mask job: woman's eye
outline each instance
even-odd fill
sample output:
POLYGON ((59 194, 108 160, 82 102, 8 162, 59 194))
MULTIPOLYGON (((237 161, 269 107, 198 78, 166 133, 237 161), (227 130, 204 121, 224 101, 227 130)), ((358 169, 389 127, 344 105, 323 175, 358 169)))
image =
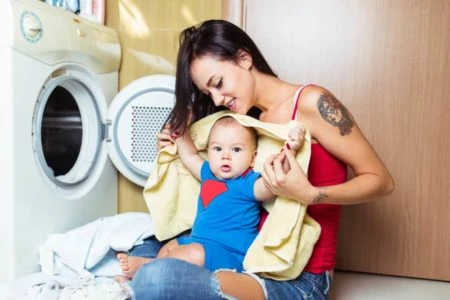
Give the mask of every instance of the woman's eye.
POLYGON ((219 89, 223 86, 223 79, 221 78, 216 85, 216 88, 219 89))

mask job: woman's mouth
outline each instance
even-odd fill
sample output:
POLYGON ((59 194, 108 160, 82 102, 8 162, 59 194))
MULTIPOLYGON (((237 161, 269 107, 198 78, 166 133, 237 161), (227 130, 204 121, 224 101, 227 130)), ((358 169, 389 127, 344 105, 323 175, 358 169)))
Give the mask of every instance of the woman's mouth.
POLYGON ((228 102, 226 106, 227 106, 227 108, 233 111, 235 111, 236 107, 236 98, 232 98, 231 101, 228 102))

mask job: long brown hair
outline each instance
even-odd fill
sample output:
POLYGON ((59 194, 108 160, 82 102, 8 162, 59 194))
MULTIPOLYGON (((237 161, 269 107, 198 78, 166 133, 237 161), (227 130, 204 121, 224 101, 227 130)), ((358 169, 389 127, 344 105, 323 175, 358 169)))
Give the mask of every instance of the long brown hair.
MULTIPOLYGON (((225 109, 225 107, 216 107, 210 97, 198 89, 193 82, 190 76, 190 67, 194 59, 206 56, 210 56, 222 61, 232 61, 237 63, 239 50, 245 51, 252 57, 253 65, 260 72, 276 76, 254 42, 242 29, 230 22, 223 20, 208 20, 196 26, 192 26, 182 31, 179 37, 180 46, 177 59, 175 93, 176 99, 174 107, 166 123, 170 124, 173 132, 182 133, 187 128, 189 120, 188 116, 189 112, 193 115, 191 121, 194 122, 212 113, 225 109)), ((258 108, 252 108, 247 114, 258 117, 260 112, 258 108)))

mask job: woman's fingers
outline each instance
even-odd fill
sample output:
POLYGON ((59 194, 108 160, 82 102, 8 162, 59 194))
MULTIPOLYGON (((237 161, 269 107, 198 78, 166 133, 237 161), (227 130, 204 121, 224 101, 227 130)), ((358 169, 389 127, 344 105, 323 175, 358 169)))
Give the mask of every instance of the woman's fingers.
POLYGON ((162 133, 160 133, 156 135, 158 142, 158 144, 163 143, 169 143, 173 142, 172 137, 171 139, 170 134, 162 133))
POLYGON ((282 150, 276 157, 276 159, 282 162, 284 161, 285 157, 285 152, 289 152, 285 150, 289 150, 288 146, 289 147, 290 146, 284 145, 283 149, 282 150))
POLYGON ((295 165, 297 165, 297 162, 293 153, 289 151, 285 151, 285 156, 288 161, 289 165, 291 168, 295 165))
POLYGON ((263 166, 263 173, 265 173, 266 178, 264 178, 268 181, 271 181, 274 175, 273 174, 273 160, 275 159, 276 155, 273 155, 268 157, 263 166))
POLYGON ((162 140, 158 142, 158 150, 163 148, 169 145, 172 145, 173 143, 172 141, 162 140))
POLYGON ((278 196, 282 196, 299 201, 300 203, 309 204, 309 203, 303 199, 308 199, 309 195, 314 187, 310 184, 305 174, 295 159, 295 153, 288 151, 285 149, 279 154, 270 156, 264 164, 262 174, 265 184, 272 193, 278 196), (283 168, 283 162, 289 166, 286 172, 283 168))
POLYGON ((273 155, 268 158, 264 164, 262 175, 267 184, 270 185, 272 191, 276 191, 276 190, 279 185, 284 179, 286 175, 283 170, 282 165, 285 155, 283 153, 279 154, 273 155))
POLYGON ((170 133, 166 133, 162 132, 161 133, 157 133, 156 136, 158 140, 169 140, 170 138, 170 133))
POLYGON ((170 125, 166 125, 161 131, 160 133, 156 134, 157 140, 157 147, 158 151, 163 148, 171 144, 173 144, 173 140, 171 136, 172 133, 171 132, 170 125))
MULTIPOLYGON (((280 172, 283 174, 284 174, 282 167, 282 161, 285 155, 286 154, 282 153, 278 155, 277 155, 273 161, 272 166, 273 164, 273 170, 276 178, 277 178, 281 175, 280 172)), ((285 152, 290 152, 288 151, 282 151, 285 152)))

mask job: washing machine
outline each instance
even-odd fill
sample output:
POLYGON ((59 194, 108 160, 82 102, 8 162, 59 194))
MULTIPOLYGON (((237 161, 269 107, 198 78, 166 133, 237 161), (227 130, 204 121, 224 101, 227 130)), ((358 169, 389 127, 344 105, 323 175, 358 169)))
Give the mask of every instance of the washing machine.
POLYGON ((0 181, 0 256, 2 260, 0 284, 8 283, 19 277, 38 271, 39 246, 53 233, 62 233, 104 216, 109 216, 117 213, 117 168, 132 181, 143 186, 152 168, 152 162, 156 155, 156 135, 173 107, 174 97, 174 77, 167 75, 146 76, 128 85, 118 94, 118 73, 121 55, 121 49, 117 33, 113 30, 37 0, 2 0, 0 6, 0 157, 2 177, 0 181))

